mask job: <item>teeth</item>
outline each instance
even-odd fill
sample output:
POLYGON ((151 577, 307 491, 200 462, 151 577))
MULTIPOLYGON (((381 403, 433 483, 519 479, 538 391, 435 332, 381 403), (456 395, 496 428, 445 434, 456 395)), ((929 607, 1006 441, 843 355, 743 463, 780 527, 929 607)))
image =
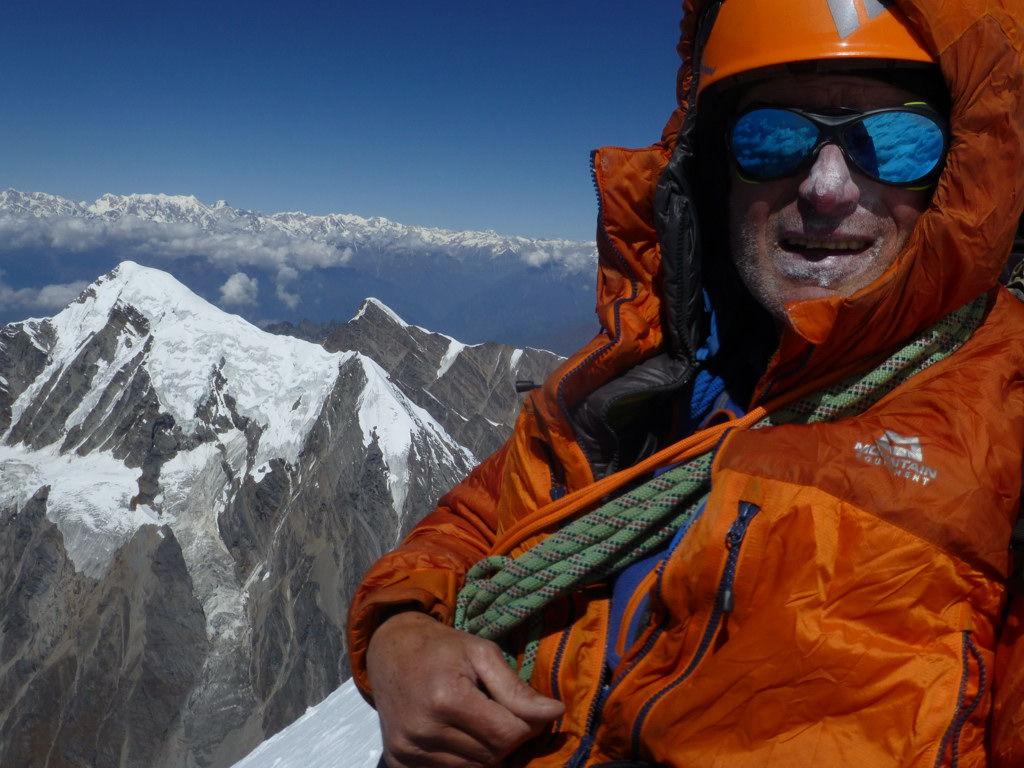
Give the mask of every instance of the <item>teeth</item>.
POLYGON ((832 241, 810 240, 795 238, 791 238, 786 241, 792 246, 805 249, 820 250, 855 251, 862 250, 868 246, 868 242, 859 240, 832 241))

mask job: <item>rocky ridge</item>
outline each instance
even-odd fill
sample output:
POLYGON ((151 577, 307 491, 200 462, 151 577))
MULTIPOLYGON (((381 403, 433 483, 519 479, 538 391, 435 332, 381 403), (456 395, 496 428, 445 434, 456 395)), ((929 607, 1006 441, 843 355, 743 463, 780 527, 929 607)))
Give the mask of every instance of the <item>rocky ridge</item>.
POLYGON ((90 286, 77 301, 55 317, 8 325, 0 331, 0 676, 0 764, 32 766, 227 766, 336 688, 347 676, 343 628, 348 601, 365 568, 432 507, 434 500, 506 437, 518 405, 516 379, 541 379, 559 360, 549 353, 490 345, 471 347, 407 324, 378 301, 367 301, 354 320, 335 330, 323 346, 268 334, 207 304, 164 273, 127 263, 90 286))

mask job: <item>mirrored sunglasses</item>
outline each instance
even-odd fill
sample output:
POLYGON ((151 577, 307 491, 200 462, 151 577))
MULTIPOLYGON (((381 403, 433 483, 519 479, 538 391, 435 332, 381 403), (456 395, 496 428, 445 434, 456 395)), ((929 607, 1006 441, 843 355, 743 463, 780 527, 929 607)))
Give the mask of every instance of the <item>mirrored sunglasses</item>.
POLYGON ((850 163, 870 178, 886 184, 908 187, 927 187, 935 182, 942 169, 948 142, 946 123, 940 113, 927 105, 914 103, 896 107, 865 111, 838 108, 835 115, 788 107, 755 104, 745 110, 733 121, 729 133, 730 149, 740 175, 749 181, 767 181, 794 175, 810 167, 823 144, 834 143, 839 146, 850 163))

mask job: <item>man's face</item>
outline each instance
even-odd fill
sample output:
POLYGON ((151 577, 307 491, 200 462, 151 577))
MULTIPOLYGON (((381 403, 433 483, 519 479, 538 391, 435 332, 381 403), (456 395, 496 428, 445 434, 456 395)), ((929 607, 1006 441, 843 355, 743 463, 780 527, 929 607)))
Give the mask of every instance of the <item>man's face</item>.
MULTIPOLYGON (((838 145, 825 144, 810 168, 785 179, 754 183, 742 180, 733 172, 730 197, 730 244, 736 268, 752 296, 780 322, 785 322, 784 306, 789 302, 835 295, 848 296, 873 281, 894 261, 931 197, 931 190, 912 190, 875 182, 848 163, 838 145)), ((753 86, 740 103, 739 110, 755 101, 818 110, 839 106, 863 110, 894 106, 921 100, 909 91, 862 76, 817 74, 772 79, 753 86)))

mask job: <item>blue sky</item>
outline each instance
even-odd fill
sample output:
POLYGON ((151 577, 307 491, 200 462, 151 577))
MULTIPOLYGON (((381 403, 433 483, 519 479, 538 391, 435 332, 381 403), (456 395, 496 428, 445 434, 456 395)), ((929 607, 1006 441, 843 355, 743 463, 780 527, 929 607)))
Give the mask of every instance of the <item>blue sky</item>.
POLYGON ((106 193, 192 194, 207 205, 224 198, 233 206, 271 213, 296 209, 312 214, 344 213, 385 217, 401 223, 539 237, 593 238, 596 203, 589 171, 590 149, 607 144, 642 146, 657 140, 673 105, 680 2, 661 0, 636 3, 559 0, 400 2, 381 0, 301 0, 277 3, 224 1, 54 3, 49 0, 8 0, 0 27, 0 144, 4 149, 0 186, 91 201, 106 193))

